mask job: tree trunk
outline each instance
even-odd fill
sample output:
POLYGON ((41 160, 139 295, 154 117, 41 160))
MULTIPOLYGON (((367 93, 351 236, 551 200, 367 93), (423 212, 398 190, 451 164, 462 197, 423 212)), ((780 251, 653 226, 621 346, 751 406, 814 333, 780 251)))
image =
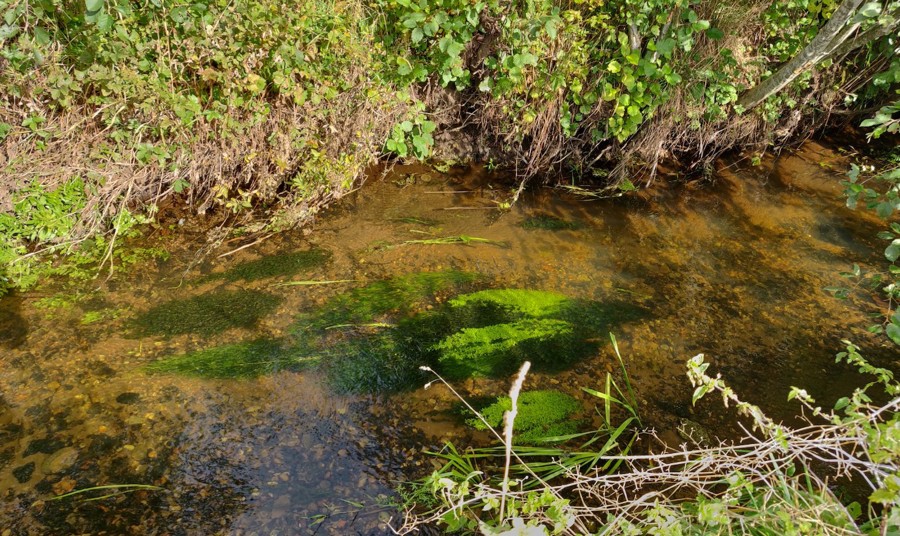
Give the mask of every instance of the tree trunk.
POLYGON ((850 35, 844 32, 846 24, 853 17, 863 0, 844 0, 835 11, 830 19, 821 29, 816 36, 801 52, 786 63, 772 75, 753 88, 744 93, 739 99, 736 104, 746 110, 750 110, 791 82, 807 68, 825 58, 837 45, 836 38, 843 33, 844 36, 850 35))

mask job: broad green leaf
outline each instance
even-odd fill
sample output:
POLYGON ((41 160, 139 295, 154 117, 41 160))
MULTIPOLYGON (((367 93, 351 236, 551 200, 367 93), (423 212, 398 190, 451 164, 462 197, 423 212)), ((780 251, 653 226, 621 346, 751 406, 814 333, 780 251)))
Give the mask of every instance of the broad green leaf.
POLYGON ((900 257, 900 239, 895 239, 885 250, 885 256, 889 261, 894 262, 900 257))
POLYGON ((868 18, 872 18, 876 17, 881 13, 882 7, 880 2, 868 2, 861 7, 859 13, 863 17, 868 18))
POLYGON ((900 325, 892 323, 885 327, 885 332, 890 339, 896 344, 900 345, 900 325))

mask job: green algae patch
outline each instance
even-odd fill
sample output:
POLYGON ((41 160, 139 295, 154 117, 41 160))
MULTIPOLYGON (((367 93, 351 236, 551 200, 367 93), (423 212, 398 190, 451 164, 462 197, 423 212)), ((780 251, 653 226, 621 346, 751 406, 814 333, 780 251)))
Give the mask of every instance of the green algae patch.
POLYGON ((218 291, 184 299, 174 300, 155 306, 138 316, 132 323, 134 335, 139 337, 153 335, 171 336, 184 334, 215 335, 231 328, 253 328, 261 318, 273 312, 282 300, 276 296, 255 290, 239 290, 235 291, 218 291))
POLYGON ((459 271, 450 270, 435 272, 419 272, 391 278, 366 285, 336 296, 328 301, 323 307, 309 315, 305 315, 299 319, 301 324, 308 323, 312 328, 322 329, 339 325, 369 323, 386 314, 408 315, 427 302, 434 299, 437 293, 459 289, 478 280, 477 274, 459 271))
POLYGON ((331 252, 320 249, 309 249, 311 250, 266 256, 259 259, 238 264, 222 273, 209 276, 204 280, 212 280, 221 279, 232 282, 240 280, 249 281, 278 277, 291 276, 323 265, 331 259, 331 252))
MULTIPOLYGON (((583 410, 582 404, 572 396, 556 390, 523 391, 518 398, 518 413, 513 427, 515 444, 536 444, 545 438, 569 435, 578 432, 579 422, 571 417, 583 410)), ((496 430, 502 432, 504 413, 512 409, 511 399, 507 396, 497 398, 495 402, 479 410, 486 423, 496 430)), ((473 418, 466 421, 470 425, 479 430, 487 430, 488 426, 481 419, 473 418)))
POLYGON ((473 377, 501 377, 512 373, 527 359, 537 370, 552 372, 561 370, 598 351, 600 336, 616 323, 639 317, 645 311, 621 302, 597 302, 574 299, 559 293, 525 289, 494 289, 463 293, 428 311, 421 311, 421 305, 440 291, 455 290, 476 280, 475 275, 456 272, 410 274, 374 283, 335 297, 318 310, 299 319, 301 328, 295 331, 295 340, 319 357, 330 383, 337 391, 358 393, 400 390, 422 384, 421 365, 429 366, 453 381, 473 377))
POLYGON ((529 230, 561 231, 566 230, 576 230, 582 227, 576 222, 564 220, 550 215, 535 215, 527 218, 520 224, 523 229, 529 230))
POLYGON ((515 314, 536 318, 550 317, 561 314, 565 308, 574 301, 565 295, 550 292, 521 289, 500 289, 498 290, 486 290, 462 295, 450 301, 451 307, 470 307, 474 306, 499 308, 515 314))
POLYGON ((465 294, 450 300, 442 312, 447 324, 455 326, 455 331, 435 342, 431 348, 435 352, 439 370, 452 380, 470 377, 496 377, 512 373, 526 360, 531 361, 536 369, 548 371, 560 370, 596 352, 598 334, 607 331, 613 323, 637 316, 638 311, 617 302, 604 303, 574 299, 558 293, 523 289, 494 289, 465 294))
POLYGON ((589 344, 574 344, 575 326, 562 320, 529 318, 515 322, 474 328, 465 328, 445 338, 433 347, 439 352, 440 369, 450 378, 462 378, 472 376, 496 376, 511 373, 524 361, 530 360, 537 365, 554 365, 570 361, 571 354, 578 349, 572 346, 579 346, 588 352, 594 348, 589 344))
POLYGON ((279 340, 267 339, 260 339, 251 341, 220 346, 162 359, 148 365, 143 369, 152 373, 166 373, 213 379, 249 379, 283 370, 299 370, 309 363, 308 359, 301 358, 292 349, 284 347, 279 340))

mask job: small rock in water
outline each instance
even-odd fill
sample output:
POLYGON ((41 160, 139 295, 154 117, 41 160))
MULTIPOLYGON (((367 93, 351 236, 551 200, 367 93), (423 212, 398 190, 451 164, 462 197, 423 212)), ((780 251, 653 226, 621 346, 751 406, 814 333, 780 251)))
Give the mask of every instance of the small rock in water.
POLYGON ((30 480, 35 468, 35 462, 32 461, 28 463, 13 470, 12 473, 13 475, 20 484, 25 484, 30 480))
POLYGON ((32 440, 28 445, 23 454, 24 458, 36 453, 51 454, 65 447, 65 442, 51 438, 40 439, 32 440))
POLYGON ((79 454, 75 448, 71 447, 67 447, 60 450, 47 457, 43 462, 41 467, 44 472, 50 474, 63 472, 75 463, 79 454))
POLYGON ((132 404, 137 403, 140 399, 140 394, 133 392, 126 392, 122 393, 116 397, 116 401, 121 404, 132 404))

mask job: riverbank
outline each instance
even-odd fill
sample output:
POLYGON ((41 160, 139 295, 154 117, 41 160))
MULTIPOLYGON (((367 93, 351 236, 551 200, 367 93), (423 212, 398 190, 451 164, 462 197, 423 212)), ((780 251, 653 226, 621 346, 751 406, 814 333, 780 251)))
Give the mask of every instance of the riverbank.
MULTIPOLYGON (((121 266, 116 245, 157 219, 166 205, 187 218, 204 215, 239 233, 269 233, 308 223, 326 206, 358 187, 368 166, 377 161, 480 160, 510 169, 517 180, 551 180, 602 187, 607 195, 631 190, 653 180, 659 162, 671 161, 703 176, 720 153, 735 146, 758 155, 838 118, 860 119, 856 111, 889 103, 897 83, 888 38, 878 32, 897 22, 870 5, 848 29, 859 30, 839 59, 823 60, 749 112, 738 101, 741 95, 806 48, 837 7, 805 8, 783 3, 751 2, 741 8, 705 1, 529 3, 328 0, 285 5, 278 0, 179 3, 162 0, 149 5, 93 0, 80 4, 21 2, 4 8, 0 82, 7 90, 0 101, 0 277, 4 288, 26 288, 53 272, 73 272, 80 265, 121 266)), ((500 203, 509 205, 520 193, 513 185, 500 203)))

